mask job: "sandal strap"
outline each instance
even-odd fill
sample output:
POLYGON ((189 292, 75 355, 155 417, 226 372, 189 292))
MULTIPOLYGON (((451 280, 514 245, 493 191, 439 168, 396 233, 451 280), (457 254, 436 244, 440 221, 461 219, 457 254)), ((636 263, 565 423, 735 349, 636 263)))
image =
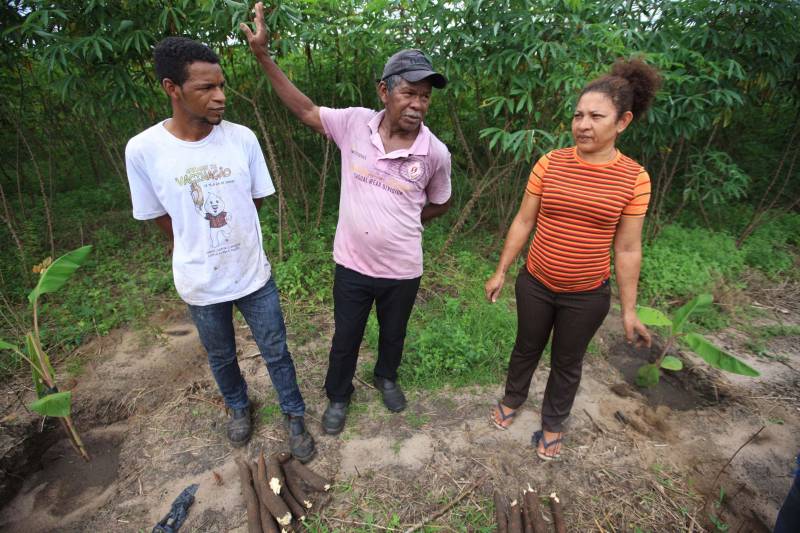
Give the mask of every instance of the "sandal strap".
POLYGON ((504 412, 502 403, 499 401, 497 401, 497 411, 500 417, 500 422, 504 422, 509 419, 514 418, 517 414, 517 410, 513 410, 507 414, 504 412))
POLYGON ((547 441, 544 435, 543 430, 537 430, 533 435, 533 439, 537 447, 540 441, 541 441, 545 450, 559 443, 563 442, 563 436, 555 438, 551 441, 547 441))

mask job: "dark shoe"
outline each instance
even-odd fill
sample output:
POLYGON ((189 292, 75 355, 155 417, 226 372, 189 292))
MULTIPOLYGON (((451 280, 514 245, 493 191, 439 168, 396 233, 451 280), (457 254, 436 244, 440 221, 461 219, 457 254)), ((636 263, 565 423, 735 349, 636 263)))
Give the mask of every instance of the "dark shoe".
POLYGON ((246 444, 250 438, 252 431, 252 423, 250 413, 250 406, 240 409, 233 409, 227 424, 227 436, 234 447, 240 447, 246 444))
POLYGON ((382 394, 384 404, 391 412, 402 412, 406 407, 406 399, 400 387, 397 383, 384 378, 375 376, 374 379, 374 385, 382 394))
POLYGON ((292 456, 302 463, 310 461, 316 453, 315 442, 310 433, 306 430, 303 416, 295 416, 287 415, 286 418, 287 429, 289 437, 289 446, 292 456))
POLYGON ((322 417, 322 428, 325 433, 331 435, 338 435, 343 429, 345 424, 347 408, 349 404, 349 401, 339 402, 330 401, 322 417))

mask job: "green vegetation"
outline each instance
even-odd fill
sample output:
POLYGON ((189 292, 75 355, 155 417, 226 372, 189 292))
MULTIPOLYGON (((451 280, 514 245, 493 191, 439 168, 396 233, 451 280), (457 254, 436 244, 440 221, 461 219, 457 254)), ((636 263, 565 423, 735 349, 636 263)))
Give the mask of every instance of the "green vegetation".
MULTIPOLYGON (((640 288, 642 302, 664 308, 680 305, 694 295, 729 286, 743 288, 748 270, 758 270, 769 280, 798 280, 800 175, 797 121, 800 35, 792 22, 800 17, 800 5, 790 0, 587 2, 579 0, 434 2, 323 0, 274 3, 267 16, 280 67, 319 105, 378 107, 373 83, 387 56, 401 47, 423 47, 452 82, 435 95, 426 122, 453 154, 454 197, 451 212, 425 229, 426 272, 410 326, 402 380, 416 387, 498 382, 514 336, 513 270, 499 302, 489 306, 481 288, 497 259, 503 235, 519 203, 531 163, 543 153, 570 143, 569 119, 578 89, 621 56, 640 55, 663 70, 665 82, 648 119, 626 131, 621 149, 649 169, 653 185, 640 288)), ((339 165, 336 147, 290 118, 256 69, 236 26, 247 18, 251 2, 90 2, 13 0, 1 8, 0 83, 6 97, 0 105, 0 212, 0 336, 21 345, 29 315, 24 290, 35 282, 31 266, 91 241, 96 249, 70 285, 42 305, 41 342, 56 360, 88 339, 124 324, 142 325, 159 308, 179 305, 162 239, 153 225, 131 220, 123 151, 128 138, 167 115, 166 101, 153 76, 150 48, 165 35, 187 35, 207 42, 219 52, 228 85, 228 119, 250 126, 260 138, 279 193, 262 208, 262 228, 291 329, 304 339, 318 335, 315 317, 331 315, 332 249, 337 210, 339 165)), ((708 329, 725 324, 731 310, 711 307, 697 319, 708 329)), ((13 351, 0 352, 0 374, 6 376, 23 368, 13 351)), ((367 343, 376 347, 377 329, 373 319, 368 326, 367 343)))
POLYGON ((639 386, 646 387, 652 387, 658 384, 661 370, 680 371, 683 367, 682 361, 676 357, 667 353, 677 340, 686 345, 697 355, 712 367, 729 372, 752 377, 756 377, 761 374, 757 371, 727 352, 716 346, 698 333, 689 331, 689 318, 694 312, 709 308, 714 300, 710 294, 700 294, 676 310, 671 319, 657 309, 641 306, 636 310, 641 321, 646 325, 659 328, 668 328, 668 332, 664 346, 660 355, 655 362, 641 366, 638 371, 636 381, 639 386))
POLYGON ((44 294, 53 293, 62 288, 84 262, 91 251, 92 246, 84 246, 59 257, 54 261, 49 258, 33 269, 39 273, 38 282, 27 298, 30 303, 32 315, 32 328, 24 333, 24 353, 14 345, 0 339, 0 350, 10 351, 28 364, 32 373, 32 379, 37 398, 29 407, 33 411, 46 417, 55 417, 60 420, 75 450, 88 462, 89 457, 81 439, 76 430, 71 418, 72 395, 71 391, 58 391, 56 374, 47 351, 43 348, 40 333, 39 314, 43 310, 39 300, 44 294))

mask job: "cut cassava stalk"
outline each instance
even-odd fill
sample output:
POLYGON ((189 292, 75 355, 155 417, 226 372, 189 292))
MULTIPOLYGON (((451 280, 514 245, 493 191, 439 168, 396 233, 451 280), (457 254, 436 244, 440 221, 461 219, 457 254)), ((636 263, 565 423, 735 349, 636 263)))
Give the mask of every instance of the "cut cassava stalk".
POLYGON ((508 533, 508 505, 504 496, 495 488, 493 495, 495 510, 495 515, 498 533, 508 533))
POLYGON ((311 500, 303 488, 301 482, 301 478, 295 467, 296 464, 300 464, 293 461, 287 461, 283 466, 287 486, 288 490, 296 501, 303 507, 307 509, 311 508, 313 504, 311 500))
POLYGON ((509 508, 509 512, 508 529, 509 533, 523 533, 522 522, 519 502, 515 499, 510 503, 509 508))
POLYGON ((258 460, 258 477, 257 482, 262 484, 263 489, 262 493, 264 500, 263 502, 282 529, 289 530, 292 516, 288 507, 281 497, 274 493, 269 487, 266 477, 266 465, 263 453, 260 453, 258 460))
POLYGON ((281 491, 281 496, 291 511, 294 517, 300 521, 304 521, 306 517, 306 511, 302 505, 300 504, 292 493, 288 485, 281 491))
POLYGON ((250 469, 256 494, 259 501, 261 526, 264 533, 279 533, 280 531, 276 523, 274 518, 264 504, 264 491, 267 490, 263 484, 258 482, 258 473, 257 464, 248 461, 248 465, 250 469))
POLYGON ((533 533, 532 524, 529 515, 530 512, 525 502, 525 490, 523 490, 522 497, 520 502, 521 516, 522 524, 524 533, 533 533))
POLYGON ((242 459, 236 458, 235 460, 239 471, 241 486, 245 500, 247 509, 248 533, 263 533, 260 516, 259 502, 253 487, 253 480, 250 469, 242 459))
POLYGON ((276 458, 280 464, 284 464, 292 458, 291 454, 287 452, 278 452, 273 454, 276 458))
POLYGON ((550 494, 550 503, 552 514, 555 533, 566 533, 566 529, 563 517, 563 514, 560 500, 555 492, 550 494))
POLYGON ((301 479, 312 489, 319 492, 326 492, 330 489, 331 485, 330 481, 310 469, 310 468, 293 458, 288 463, 301 479))
POLYGON ((532 533, 547 533, 548 529, 544 521, 539 500, 538 494, 528 485, 527 491, 524 491, 524 498, 527 511, 527 516, 531 523, 532 533))
MULTIPOLYGON (((280 495, 285 483, 281 466, 276 456, 272 454, 266 464, 267 480, 269 488, 277 495, 280 495)), ((261 455, 263 458, 263 450, 261 455)))

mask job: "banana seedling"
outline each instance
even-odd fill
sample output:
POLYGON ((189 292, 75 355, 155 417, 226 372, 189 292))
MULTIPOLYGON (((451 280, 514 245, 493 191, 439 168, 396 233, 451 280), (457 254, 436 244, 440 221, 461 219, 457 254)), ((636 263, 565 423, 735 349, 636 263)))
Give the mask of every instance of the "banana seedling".
POLYGON ((37 400, 28 406, 31 410, 44 416, 57 417, 61 422, 67 433, 74 448, 84 460, 89 461, 89 456, 76 430, 71 418, 71 391, 59 392, 57 386, 55 373, 48 355, 41 346, 38 317, 40 296, 54 292, 61 288, 84 262, 91 250, 92 246, 84 246, 63 255, 54 261, 48 258, 33 269, 40 274, 38 283, 28 296, 32 309, 32 330, 26 333, 24 339, 25 345, 23 351, 13 344, 0 340, 0 350, 11 350, 30 364, 37 400))
POLYGON ((709 294, 700 294, 675 311, 671 320, 666 314, 656 309, 642 306, 637 308, 637 315, 644 325, 660 328, 668 328, 668 336, 660 355, 654 363, 644 365, 638 369, 636 380, 637 384, 642 387, 652 387, 658 384, 662 370, 677 371, 683 369, 683 363, 679 358, 666 354, 678 340, 686 346, 709 365, 720 370, 746 376, 756 377, 760 375, 758 371, 749 366, 734 356, 716 346, 700 334, 686 331, 688 317, 694 312, 710 307, 714 298, 709 294))

